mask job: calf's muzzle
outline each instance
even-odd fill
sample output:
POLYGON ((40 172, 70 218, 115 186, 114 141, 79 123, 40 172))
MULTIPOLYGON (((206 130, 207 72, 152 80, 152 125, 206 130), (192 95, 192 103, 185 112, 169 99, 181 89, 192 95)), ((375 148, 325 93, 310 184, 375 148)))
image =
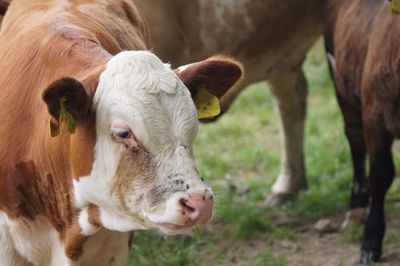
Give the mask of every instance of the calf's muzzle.
POLYGON ((193 224, 205 224, 209 222, 212 216, 213 202, 213 195, 209 193, 200 194, 196 193, 197 194, 192 194, 187 198, 183 198, 179 201, 182 207, 182 215, 187 217, 193 224))

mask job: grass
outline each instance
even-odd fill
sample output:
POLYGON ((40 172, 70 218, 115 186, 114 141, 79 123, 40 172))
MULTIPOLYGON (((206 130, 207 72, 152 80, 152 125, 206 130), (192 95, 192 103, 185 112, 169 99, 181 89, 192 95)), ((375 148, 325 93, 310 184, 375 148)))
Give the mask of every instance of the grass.
POLYGON ((262 251, 264 252, 260 253, 255 263, 255 266, 286 266, 287 264, 287 262, 285 258, 281 256, 277 257, 272 254, 272 252, 268 251, 262 251))
POLYGON ((173 266, 198 265, 192 260, 191 256, 200 243, 196 238, 194 238, 183 236, 176 238, 165 238, 154 232, 139 232, 136 233, 134 242, 132 246, 132 254, 129 265, 158 265, 173 266))
MULTIPOLYGON (((195 145, 196 158, 201 174, 213 188, 216 194, 215 215, 212 225, 200 228, 194 237, 164 238, 153 232, 138 232, 135 237, 129 265, 230 265, 236 260, 253 258, 238 265, 288 265, 284 257, 277 257, 263 247, 261 252, 244 247, 253 241, 261 240, 267 243, 276 239, 296 239, 296 233, 290 226, 278 225, 281 220, 300 220, 306 222, 345 211, 348 204, 352 172, 349 148, 343 132, 343 122, 337 105, 334 90, 329 76, 321 40, 315 46, 308 55, 304 67, 310 89, 308 101, 308 115, 306 127, 306 162, 308 185, 308 190, 300 193, 295 200, 281 207, 264 210, 259 208, 280 170, 281 152, 279 129, 279 119, 272 96, 265 82, 255 84, 246 89, 235 102, 228 113, 217 122, 212 124, 201 125, 195 145)), ((362 231, 358 227, 349 233, 351 241, 359 241, 362 231)), ((398 185, 388 193, 394 196, 400 190, 398 185)), ((397 240, 395 235, 389 234, 388 242, 397 240)), ((396 165, 400 166, 400 160, 396 157, 396 165)))

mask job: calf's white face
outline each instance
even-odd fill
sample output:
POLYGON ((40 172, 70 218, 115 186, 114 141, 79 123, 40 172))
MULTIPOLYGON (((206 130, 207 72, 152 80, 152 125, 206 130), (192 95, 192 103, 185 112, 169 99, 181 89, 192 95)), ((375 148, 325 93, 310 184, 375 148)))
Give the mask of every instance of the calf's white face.
MULTIPOLYGON (((74 195, 76 207, 83 209, 90 204, 98 205, 101 224, 110 230, 127 231, 138 229, 156 228, 167 234, 175 234, 189 229, 199 223, 207 223, 212 217, 213 197, 212 190, 204 183, 196 168, 192 148, 198 125, 197 111, 192 97, 196 95, 198 86, 207 87, 212 94, 222 97, 242 77, 242 69, 239 63, 231 59, 218 57, 192 64, 175 74, 168 64, 164 64, 152 53, 145 51, 129 51, 119 53, 110 60, 101 74, 95 94, 91 102, 91 107, 96 117, 96 140, 93 165, 90 175, 81 177, 74 181, 74 195)), ((90 233, 90 227, 84 225, 88 213, 83 212, 80 220, 84 233, 90 233)), ((52 111, 50 98, 45 96, 51 114, 58 111, 52 111)), ((75 82, 68 78, 68 82, 77 87, 75 82)))
POLYGON ((182 215, 183 212, 190 211, 184 202, 195 194, 203 195, 210 206, 209 214, 200 222, 207 222, 210 218, 212 202, 212 191, 201 179, 195 167, 192 149, 193 142, 198 126, 197 113, 189 91, 170 68, 150 52, 142 51, 121 52, 109 61, 105 70, 101 75, 98 87, 93 100, 93 107, 96 113, 96 127, 97 139, 95 151, 95 159, 91 175, 76 183, 76 196, 81 203, 90 202, 123 216, 130 216, 133 222, 143 227, 157 227, 170 234, 175 230, 194 225, 196 219, 191 220, 189 213, 182 215))

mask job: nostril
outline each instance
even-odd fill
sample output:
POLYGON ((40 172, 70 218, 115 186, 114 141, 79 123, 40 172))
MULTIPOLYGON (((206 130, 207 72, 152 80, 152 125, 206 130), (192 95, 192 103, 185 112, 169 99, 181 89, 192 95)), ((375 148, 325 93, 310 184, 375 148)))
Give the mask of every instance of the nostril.
POLYGON ((182 208, 182 215, 185 217, 190 219, 192 223, 205 224, 210 220, 212 215, 213 199, 212 195, 202 194, 192 194, 187 198, 180 198, 179 202, 182 208))
MULTIPOLYGON (((188 199, 182 198, 180 199, 180 203, 185 210, 190 213, 192 213, 196 211, 196 209, 188 205, 188 199)), ((186 211, 181 212, 183 213, 186 211)))

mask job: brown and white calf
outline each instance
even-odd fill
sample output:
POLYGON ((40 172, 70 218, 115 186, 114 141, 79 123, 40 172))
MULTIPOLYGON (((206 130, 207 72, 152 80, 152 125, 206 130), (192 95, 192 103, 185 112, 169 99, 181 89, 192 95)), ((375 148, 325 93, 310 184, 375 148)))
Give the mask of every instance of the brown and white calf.
POLYGON ((326 15, 325 41, 332 75, 336 88, 338 101, 344 118, 346 135, 350 145, 353 163, 354 177, 350 206, 353 209, 366 207, 371 199, 369 215, 366 222, 361 254, 361 262, 365 264, 378 261, 381 257, 383 240, 385 231, 384 204, 385 195, 392 182, 395 172, 391 149, 394 138, 400 138, 400 75, 399 70, 400 64, 400 16, 392 14, 389 10, 389 0, 333 0, 328 3, 326 15), (369 181, 366 177, 365 166, 366 155, 368 155, 369 167, 369 181))
POLYGON ((283 144, 282 171, 272 187, 272 193, 266 203, 272 205, 279 204, 306 186, 303 149, 304 125, 306 109, 307 85, 302 68, 305 55, 317 38, 321 35, 323 26, 323 13, 326 0, 206 0, 193 0, 189 1, 179 0, 132 0, 137 6, 149 26, 151 46, 159 57, 177 66, 190 63, 217 53, 231 54, 240 60, 244 64, 246 71, 246 80, 242 85, 224 96, 221 100, 222 111, 226 111, 231 103, 244 87, 252 83, 259 81, 267 80, 277 103, 282 123, 283 144))
POLYGON ((198 124, 196 107, 191 97, 197 98, 198 87, 221 98, 242 77, 242 66, 235 61, 224 57, 213 57, 175 71, 146 49, 146 31, 135 7, 127 0, 14 0, 9 7, 0 32, 0 177, 0 265, 125 265, 133 230, 155 228, 167 234, 177 234, 191 229, 194 225, 208 222, 212 216, 213 193, 200 177, 194 161, 192 147, 198 124))

